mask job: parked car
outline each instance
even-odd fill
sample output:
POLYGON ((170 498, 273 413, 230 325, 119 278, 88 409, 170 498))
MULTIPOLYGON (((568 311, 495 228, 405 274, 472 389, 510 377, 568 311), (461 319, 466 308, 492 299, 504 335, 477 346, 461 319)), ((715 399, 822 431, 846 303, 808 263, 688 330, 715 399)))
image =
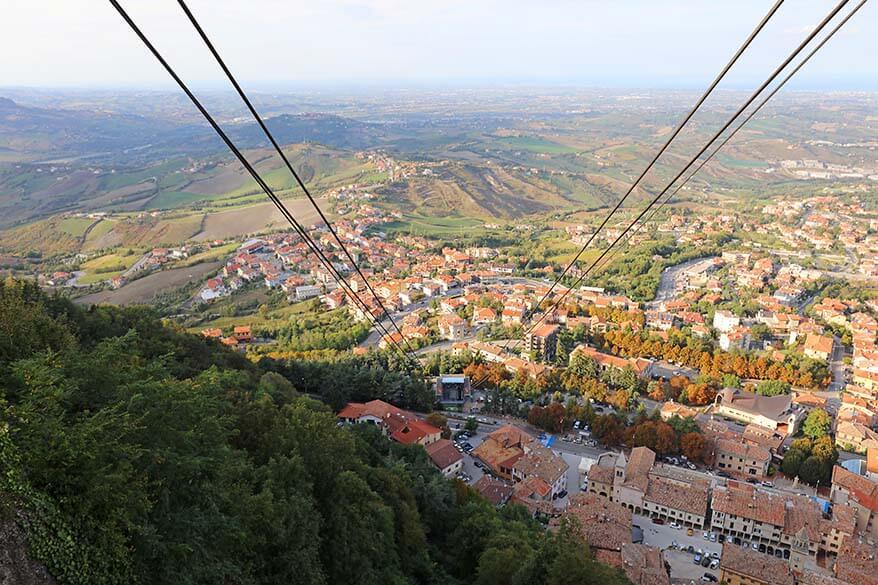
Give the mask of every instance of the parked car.
POLYGON ((689 469, 692 470, 696 470, 697 468, 697 466, 690 462, 686 464, 689 469))
POLYGON ((770 488, 774 488, 775 487, 772 481, 762 481, 761 484, 764 487, 770 488))
POLYGON ((651 520, 653 524, 660 525, 664 525, 665 523, 665 521, 663 519, 659 518, 654 518, 651 520))
POLYGON ((712 551, 711 556, 712 558, 717 560, 720 559, 720 553, 716 551, 712 551))
POLYGON ((474 464, 477 468, 481 469, 485 466, 479 461, 477 459, 475 462, 474 460, 474 464))
POLYGON ((671 547, 672 549, 676 549, 679 548, 679 545, 675 539, 673 542, 672 540, 671 547))
POLYGON ((676 522, 672 522, 670 525, 671 528, 675 529, 679 529, 683 528, 676 522))
POLYGON ((710 564, 710 568, 715 570, 716 569, 719 567, 720 561, 719 559, 714 559, 710 564))
POLYGON ((759 547, 758 543, 754 542, 753 542, 751 546, 752 549, 758 551, 759 547))
POLYGON ((694 532, 693 528, 688 528, 687 532, 687 536, 693 536, 694 532))
POLYGON ((710 565, 711 559, 708 555, 704 555, 701 561, 701 566, 706 568, 710 565))
POLYGON ((693 563, 697 565, 699 565, 700 564, 702 559, 702 555, 700 554, 696 554, 693 559, 693 563))
POLYGON ((703 532, 703 539, 708 540, 709 538, 709 533, 707 532, 703 532))
POLYGON ((709 537, 709 540, 712 542, 716 542, 717 540, 717 536, 715 533, 711 533, 709 537))
POLYGON ((704 573, 701 578, 702 583, 703 582, 717 582, 718 578, 714 575, 709 573, 704 573))

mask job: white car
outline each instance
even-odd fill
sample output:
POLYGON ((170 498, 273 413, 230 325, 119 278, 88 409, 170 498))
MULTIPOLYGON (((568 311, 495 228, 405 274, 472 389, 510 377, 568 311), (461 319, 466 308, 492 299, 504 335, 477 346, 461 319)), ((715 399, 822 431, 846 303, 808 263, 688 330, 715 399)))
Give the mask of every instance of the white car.
POLYGON ((673 521, 670 525, 671 528, 676 529, 681 529, 682 527, 678 523, 674 522, 673 521))

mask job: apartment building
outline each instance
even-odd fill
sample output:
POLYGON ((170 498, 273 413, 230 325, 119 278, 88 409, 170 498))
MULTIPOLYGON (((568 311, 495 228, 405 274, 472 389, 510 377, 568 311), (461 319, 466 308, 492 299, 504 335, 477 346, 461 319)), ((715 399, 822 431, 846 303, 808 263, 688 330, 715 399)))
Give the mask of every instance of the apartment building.
POLYGON ((767 476, 771 457, 770 451, 762 447, 730 439, 718 438, 715 443, 715 467, 724 471, 736 477, 763 479, 767 476))
POLYGON ((588 493, 607 498, 633 512, 695 528, 702 528, 706 526, 709 507, 709 486, 706 482, 692 479, 679 469, 655 464, 655 452, 645 447, 637 447, 628 455, 611 453, 603 454, 588 472, 588 493))
POLYGON ((830 498, 834 505, 848 505, 854 512, 856 531, 872 538, 878 538, 878 522, 876 522, 876 513, 878 513, 878 483, 864 476, 859 475, 839 466, 833 468, 831 494, 830 498))
POLYGON ((745 541, 755 543, 759 551, 773 556, 779 548, 784 559, 790 559, 793 549, 802 550, 806 559, 798 561, 799 565, 814 562, 818 553, 837 554, 845 541, 856 533, 855 509, 844 505, 834 506, 831 515, 826 514, 819 504, 808 497, 764 491, 747 484, 730 482, 728 486, 713 488, 711 530, 722 533, 735 545, 745 541))
POLYGON ((550 362, 555 361, 558 331, 560 327, 555 324, 543 324, 527 335, 527 346, 529 351, 536 354, 541 361, 550 362))

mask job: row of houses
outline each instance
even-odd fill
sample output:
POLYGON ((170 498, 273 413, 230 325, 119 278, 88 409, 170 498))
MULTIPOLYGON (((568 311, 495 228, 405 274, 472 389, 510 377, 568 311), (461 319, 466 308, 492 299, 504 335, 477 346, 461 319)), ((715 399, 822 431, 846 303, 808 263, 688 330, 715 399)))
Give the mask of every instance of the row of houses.
MULTIPOLYGON (((610 530, 618 540, 624 540, 626 530, 609 528, 611 524, 631 525, 619 520, 634 514, 724 535, 727 543, 723 552, 743 550, 738 545, 745 541, 756 550, 748 554, 750 568, 731 557, 723 562, 729 583, 773 583, 772 576, 758 567, 778 565, 782 568, 777 574, 789 576, 789 583, 796 583, 801 575, 818 570, 818 557, 834 559, 836 569, 843 567, 845 557, 872 535, 863 529, 871 526, 872 510, 878 502, 878 489, 867 490, 861 479, 852 479, 842 467, 836 467, 832 502, 786 492, 780 492, 733 480, 714 485, 704 476, 657 462, 655 453, 644 447, 637 447, 627 456, 623 453, 605 453, 587 471, 587 503, 594 510, 599 509, 610 524, 592 530, 610 530), (836 478, 847 482, 843 498, 841 486, 836 487, 836 478), (871 506, 867 515, 862 506, 871 506)), ((570 513, 582 516, 591 513, 571 506, 570 513)), ((613 539, 602 535, 607 543, 613 539)))

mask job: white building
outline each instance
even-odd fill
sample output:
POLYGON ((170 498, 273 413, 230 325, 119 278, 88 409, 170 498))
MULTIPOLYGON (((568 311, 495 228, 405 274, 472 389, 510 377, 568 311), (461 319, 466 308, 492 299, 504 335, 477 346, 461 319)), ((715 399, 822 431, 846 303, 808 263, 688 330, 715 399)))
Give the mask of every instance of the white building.
POLYGON ((717 331, 728 333, 740 325, 740 318, 729 311, 725 310, 717 310, 714 315, 713 326, 717 331))

